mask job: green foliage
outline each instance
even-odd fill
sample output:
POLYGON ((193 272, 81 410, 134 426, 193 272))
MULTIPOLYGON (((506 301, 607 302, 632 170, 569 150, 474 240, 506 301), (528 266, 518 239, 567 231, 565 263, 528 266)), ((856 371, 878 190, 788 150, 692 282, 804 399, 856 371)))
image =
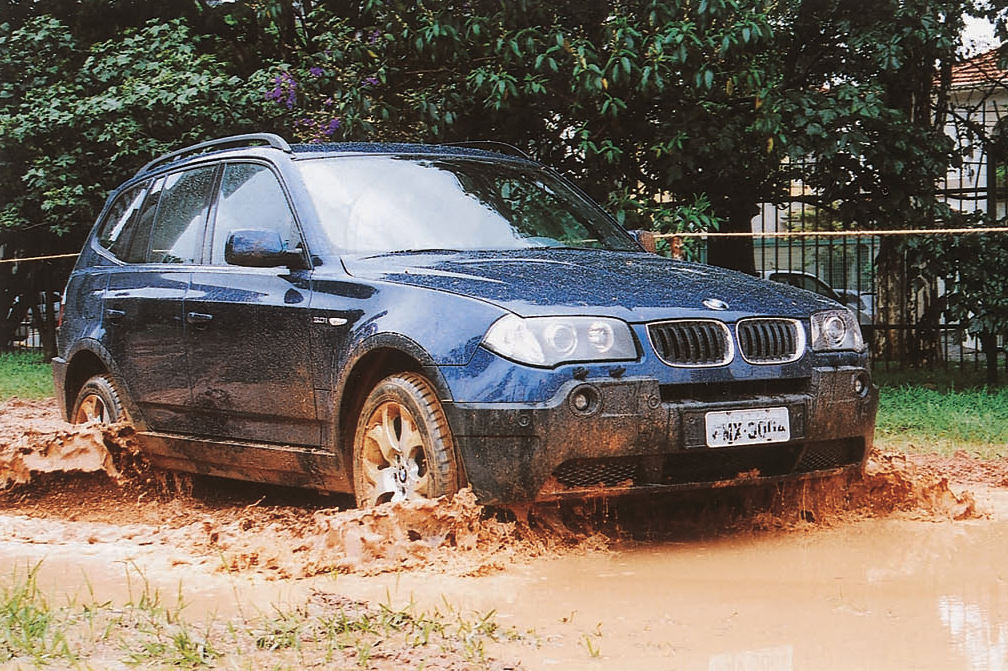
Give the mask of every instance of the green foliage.
MULTIPOLYGON (((17 21, 0 26, 0 238, 4 254, 75 250, 109 190, 158 151, 245 129, 276 130, 305 141, 341 140, 430 141, 500 140, 510 142, 576 180, 629 228, 747 231, 760 203, 792 201, 791 183, 799 179, 809 188, 802 200, 842 227, 926 227, 950 214, 937 197, 935 184, 959 158, 944 130, 943 92, 936 89, 935 67, 953 63, 964 11, 977 11, 965 0, 819 0, 639 0, 601 3, 476 0, 470 2, 383 0, 300 3, 282 0, 166 4, 161 8, 97 0, 87 4, 35 3, 18 7, 17 21), (96 20, 100 8, 114 19, 106 27, 96 20), (58 19, 32 10, 62 10, 58 19)), ((751 240, 735 237, 709 246, 711 262, 752 270, 751 240)))
MULTIPOLYGON (((15 30, 8 25, 0 26, 0 155, 5 156, 0 166, 0 226, 7 230, 22 231, 40 227, 71 240, 68 249, 76 249, 109 191, 155 154, 182 144, 263 124, 261 93, 234 74, 228 74, 226 65, 204 47, 213 44, 194 34, 182 20, 151 24, 91 45, 77 45, 69 27, 44 15, 15 30)), ((15 239, 23 244, 30 242, 26 235, 15 239)), ((21 253, 34 253, 42 250, 24 248, 21 253)))
MULTIPOLYGON (((547 6, 533 2, 413 3, 364 0, 351 11, 335 12, 322 3, 302 22, 296 48, 269 70, 267 94, 288 131, 307 141, 350 139, 455 141, 491 138, 511 142, 576 179, 628 226, 668 230, 668 218, 687 220, 702 211, 702 225, 746 231, 759 203, 788 201, 792 179, 809 185, 812 202, 844 227, 921 226, 946 212, 935 196, 935 182, 958 157, 932 109, 935 62, 952 62, 966 4, 961 0, 854 3, 838 0, 813 3, 758 0, 706 0, 699 2, 560 3, 547 6), (699 198, 708 205, 701 211, 693 207, 699 198)), ((714 260, 745 267, 745 250, 730 242, 734 255, 714 260)))
POLYGON ((1002 235, 986 234, 956 236, 946 239, 935 254, 937 273, 947 278, 945 300, 945 314, 949 321, 965 325, 967 331, 973 335, 1008 333, 1008 294, 1004 291, 1008 283, 1008 240, 1002 235))
POLYGON ((358 139, 451 141, 489 138, 512 142, 577 179, 629 226, 650 227, 652 215, 659 211, 666 220, 673 202, 689 208, 705 192, 694 182, 709 171, 711 160, 734 167, 732 177, 744 176, 751 167, 739 153, 740 147, 758 147, 745 155, 765 164, 779 162, 780 155, 767 155, 765 133, 754 125, 764 112, 755 103, 767 90, 760 64, 772 33, 765 3, 729 1, 682 4, 651 2, 580 8, 564 4, 552 8, 525 1, 506 3, 412 3, 365 1, 356 13, 335 15, 320 6, 304 23, 314 50, 297 52, 295 60, 275 64, 268 93, 291 132, 305 140, 358 139))
POLYGON ((0 352, 0 403, 12 397, 24 399, 39 399, 53 396, 53 383, 51 366, 48 361, 35 352, 15 351, 17 352, 0 352))

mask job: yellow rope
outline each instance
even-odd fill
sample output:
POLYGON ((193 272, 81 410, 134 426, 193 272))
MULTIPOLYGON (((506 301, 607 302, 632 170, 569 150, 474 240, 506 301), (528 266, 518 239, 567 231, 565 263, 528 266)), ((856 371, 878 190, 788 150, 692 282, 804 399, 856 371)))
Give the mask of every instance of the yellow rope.
POLYGON ((1008 233, 1008 227, 986 227, 982 228, 905 229, 901 230, 854 231, 796 231, 752 232, 691 232, 656 234, 655 237, 660 239, 690 237, 743 237, 766 238, 819 237, 858 237, 891 236, 938 235, 1008 233))
POLYGON ((51 255, 47 256, 25 257, 6 259, 0 259, 0 264, 7 263, 15 263, 39 261, 69 258, 74 258, 78 256, 78 253, 66 253, 68 254, 51 255))

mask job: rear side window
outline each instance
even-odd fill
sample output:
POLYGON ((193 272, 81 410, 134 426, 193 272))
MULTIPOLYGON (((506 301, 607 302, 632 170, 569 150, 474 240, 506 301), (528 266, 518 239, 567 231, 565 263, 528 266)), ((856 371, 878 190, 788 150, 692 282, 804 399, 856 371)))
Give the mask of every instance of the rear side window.
POLYGON ((146 259, 147 263, 170 263, 191 264, 197 262, 202 245, 209 207, 209 201, 215 174, 216 167, 204 167, 169 175, 164 184, 158 205, 151 236, 151 242, 146 259))
POLYGON ((107 250, 117 258, 127 262, 132 262, 130 251, 133 242, 137 237, 137 231, 139 227, 139 213, 149 186, 149 182, 136 185, 120 194, 107 212, 99 228, 97 239, 99 245, 107 250))
POLYGON ((212 244, 211 263, 215 265, 225 264, 225 244, 231 232, 238 229, 257 229, 276 230, 288 250, 295 250, 301 243, 294 217, 283 190, 275 174, 264 165, 245 163, 234 163, 226 165, 221 184, 212 244))

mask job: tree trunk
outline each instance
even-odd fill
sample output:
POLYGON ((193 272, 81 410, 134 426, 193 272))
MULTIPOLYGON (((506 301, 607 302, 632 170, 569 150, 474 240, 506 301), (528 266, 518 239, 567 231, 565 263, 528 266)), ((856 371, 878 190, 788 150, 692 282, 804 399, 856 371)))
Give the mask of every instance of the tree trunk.
POLYGON ((728 237, 714 236, 708 239, 708 253, 707 260, 710 264, 743 272, 752 275, 756 275, 752 229, 752 219, 759 211, 753 200, 733 199, 727 203, 726 211, 718 213, 725 222, 720 232, 744 233, 749 235, 728 237))
POLYGON ((893 362, 904 363, 906 359, 906 339, 901 328, 906 326, 905 311, 906 297, 904 256, 898 242, 894 237, 884 236, 880 239, 877 263, 878 302, 876 306, 876 321, 873 346, 877 359, 893 362))

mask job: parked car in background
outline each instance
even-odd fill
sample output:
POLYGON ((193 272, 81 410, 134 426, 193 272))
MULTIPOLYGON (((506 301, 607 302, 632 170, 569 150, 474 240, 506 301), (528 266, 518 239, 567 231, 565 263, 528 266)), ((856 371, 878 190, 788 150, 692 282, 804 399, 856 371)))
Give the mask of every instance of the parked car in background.
POLYGON ((613 219, 566 180, 528 158, 463 147, 392 144, 291 145, 278 136, 264 134, 226 138, 181 150, 150 162, 109 197, 68 281, 53 376, 64 415, 73 422, 131 420, 143 449, 155 465, 207 474, 354 493, 360 505, 449 494, 468 485, 482 502, 515 502, 786 479, 860 468, 871 449, 877 400, 857 322, 849 311, 813 293, 714 267, 678 262, 647 253, 613 219))
POLYGON ((845 305, 854 312, 863 330, 873 324, 874 307, 871 293, 862 293, 855 290, 841 289, 835 289, 816 275, 804 271, 792 270, 766 270, 761 274, 766 279, 811 291, 845 305))
POLYGON ((840 298, 841 302, 857 312, 859 318, 859 322, 863 325, 869 325, 874 323, 874 294, 870 291, 859 291, 855 289, 835 289, 840 298))

